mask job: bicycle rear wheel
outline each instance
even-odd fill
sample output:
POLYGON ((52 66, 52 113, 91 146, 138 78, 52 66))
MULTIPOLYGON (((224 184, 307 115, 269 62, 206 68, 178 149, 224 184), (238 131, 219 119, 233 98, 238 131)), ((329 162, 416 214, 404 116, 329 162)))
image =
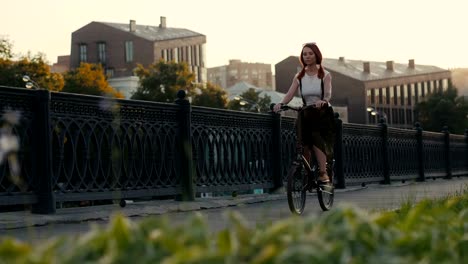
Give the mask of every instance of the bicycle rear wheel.
POLYGON ((305 187, 307 183, 307 173, 302 164, 299 165, 295 164, 290 167, 288 174, 287 183, 287 192, 288 204, 290 209, 292 213, 300 215, 303 213, 305 207, 306 195, 307 191, 305 187))

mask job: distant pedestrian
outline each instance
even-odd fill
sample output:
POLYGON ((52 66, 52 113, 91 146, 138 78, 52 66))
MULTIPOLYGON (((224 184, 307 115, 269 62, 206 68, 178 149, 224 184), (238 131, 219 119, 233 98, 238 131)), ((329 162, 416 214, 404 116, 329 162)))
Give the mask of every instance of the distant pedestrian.
POLYGON ((304 155, 310 158, 310 150, 313 150, 319 166, 320 171, 319 176, 319 181, 326 183, 330 181, 329 175, 330 169, 327 173, 327 160, 330 165, 333 155, 333 149, 335 134, 333 115, 333 110, 329 102, 332 94, 331 74, 322 67, 322 55, 316 43, 312 42, 303 45, 300 56, 300 60, 302 67, 301 71, 294 76, 290 87, 282 102, 275 105, 273 110, 276 112, 280 110, 281 105, 289 103, 296 94, 299 88, 303 102, 303 107, 298 116, 297 125, 296 123, 298 140, 304 147, 304 155))

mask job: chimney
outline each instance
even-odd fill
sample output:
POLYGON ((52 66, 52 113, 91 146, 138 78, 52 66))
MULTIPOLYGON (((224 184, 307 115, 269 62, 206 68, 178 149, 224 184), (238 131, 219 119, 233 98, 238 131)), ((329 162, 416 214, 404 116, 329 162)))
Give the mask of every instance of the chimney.
POLYGON ((370 62, 363 62, 363 71, 366 73, 370 73, 370 62))
POLYGON ((410 59, 408 65, 409 68, 411 69, 415 69, 415 60, 414 59, 410 59))
POLYGON ((131 32, 135 32, 136 30, 136 21, 134 20, 130 20, 129 27, 129 31, 131 32))
POLYGON ((392 61, 388 61, 386 62, 387 70, 392 71, 394 71, 394 62, 392 61))
POLYGON ((344 63, 345 61, 345 57, 339 57, 339 61, 344 63))
POLYGON ((159 27, 162 28, 166 28, 166 17, 162 16, 160 18, 160 23, 159 27))

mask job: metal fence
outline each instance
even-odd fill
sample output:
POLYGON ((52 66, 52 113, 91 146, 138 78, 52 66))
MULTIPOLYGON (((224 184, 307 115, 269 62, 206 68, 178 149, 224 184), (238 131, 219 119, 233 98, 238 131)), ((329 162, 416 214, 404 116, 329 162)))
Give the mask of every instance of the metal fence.
MULTIPOLYGON (((175 196, 181 199, 192 200, 198 193, 244 191, 256 189, 274 189, 282 186, 286 179, 287 172, 296 151, 295 119, 271 113, 250 113, 190 106, 182 91, 175 103, 159 103, 117 99, 6 87, 0 87, 0 103, 2 135, 10 128, 12 134, 19 139, 19 150, 5 157, 0 164, 0 205, 30 204, 34 213, 54 213, 56 202, 134 198, 145 197, 175 196), (18 122, 11 123, 9 116, 13 113, 20 117, 18 122), (20 172, 18 178, 13 169, 15 164, 19 164, 20 172)), ((465 135, 451 135, 446 131, 440 133, 426 132, 419 128, 412 130, 389 128, 383 122, 377 126, 344 124, 337 118, 337 137, 335 150, 337 186, 343 188, 350 185, 424 179, 468 175, 468 141, 465 135)))

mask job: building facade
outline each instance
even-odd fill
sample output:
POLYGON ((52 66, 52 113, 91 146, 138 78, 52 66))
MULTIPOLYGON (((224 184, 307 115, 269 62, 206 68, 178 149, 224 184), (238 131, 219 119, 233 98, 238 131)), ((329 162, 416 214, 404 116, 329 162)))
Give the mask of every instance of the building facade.
POLYGON ((79 29, 72 33, 70 64, 71 69, 77 68, 83 62, 101 64, 109 78, 122 78, 134 76, 134 70, 139 63, 146 67, 160 60, 180 62, 185 62, 195 77, 196 82, 206 82, 207 78, 207 74, 205 65, 206 59, 206 36, 186 29, 178 28, 171 28, 166 26, 166 18, 161 16, 159 26, 138 25, 135 20, 130 20, 129 24, 110 23, 104 22, 92 22, 79 29))
POLYGON ((241 81, 246 82, 258 87, 262 87, 269 90, 274 90, 272 72, 271 68, 271 64, 257 63, 251 63, 243 62, 240 60, 230 60, 228 65, 221 66, 217 67, 208 68, 207 72, 208 74, 208 81, 214 84, 216 84, 226 89, 227 88, 232 86, 241 81))
MULTIPOLYGON (((407 64, 396 63, 392 61, 380 62, 372 62, 356 60, 346 60, 343 56, 338 59, 323 59, 322 65, 332 74, 332 105, 347 106, 348 110, 348 119, 350 123, 371 124, 376 123, 379 117, 385 118, 389 125, 404 128, 412 128, 417 120, 417 113, 415 113, 415 106, 433 92, 447 89, 451 80, 451 75, 450 71, 434 66, 416 65, 414 60, 409 60, 407 64), (372 109, 376 111, 367 111, 372 109)), ((288 89, 294 76, 301 68, 298 57, 291 56, 275 65, 277 90, 283 92, 288 89)))

